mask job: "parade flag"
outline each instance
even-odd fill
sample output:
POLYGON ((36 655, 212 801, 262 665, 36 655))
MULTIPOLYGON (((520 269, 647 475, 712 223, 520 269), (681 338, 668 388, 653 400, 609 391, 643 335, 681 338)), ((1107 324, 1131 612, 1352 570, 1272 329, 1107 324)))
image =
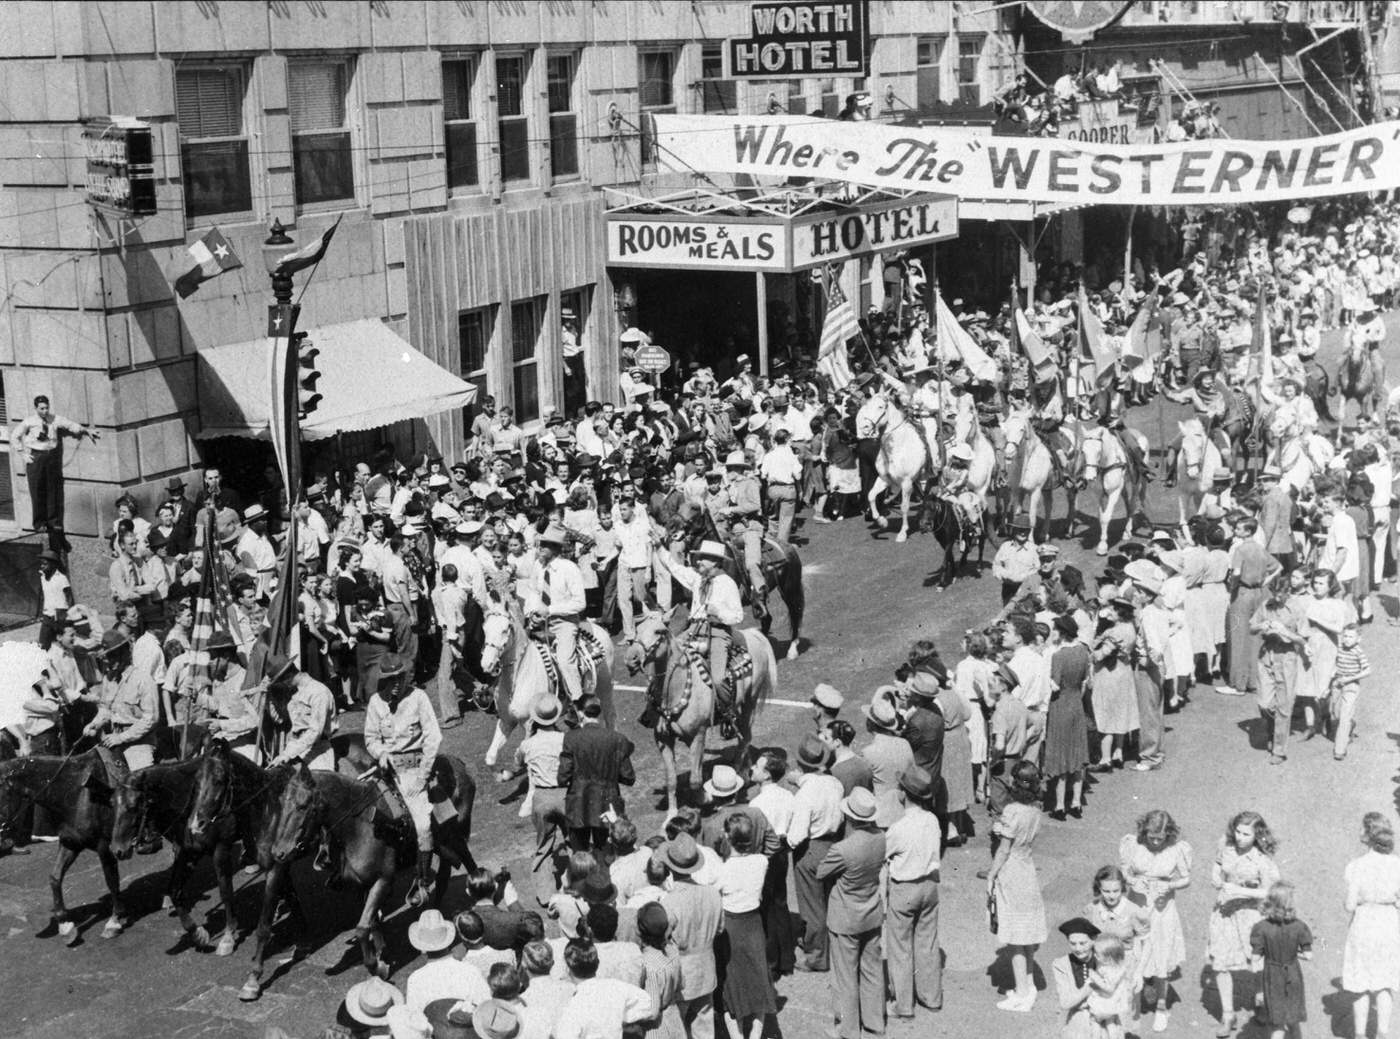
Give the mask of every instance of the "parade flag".
POLYGON ((233 601, 215 527, 215 511, 212 507, 203 510, 204 520, 202 562, 200 581, 194 604, 194 618, 190 638, 190 674, 192 681, 192 694, 210 686, 210 659, 208 649, 209 639, 217 632, 232 633, 229 614, 233 601))
POLYGON ((827 308, 822 328, 817 364, 818 370, 830 380, 834 391, 843 390, 853 379, 847 352, 847 342, 861 334, 853 306, 840 288, 838 275, 834 272, 827 280, 827 308))
POLYGON ((935 291, 937 349, 944 360, 958 359, 975 379, 986 382, 995 382, 998 375, 997 365, 972 336, 955 318, 940 292, 935 291))
POLYGON ((1273 383, 1272 344, 1271 331, 1267 312, 1266 293, 1264 283, 1260 281, 1257 295, 1251 347, 1251 353, 1259 358, 1259 374, 1261 386, 1271 388, 1273 383))
POLYGON ((1085 287, 1081 281, 1078 292, 1078 307, 1081 329, 1082 343, 1094 365, 1096 384, 1101 385, 1112 380, 1117 359, 1115 351, 1109 338, 1105 333, 1102 322, 1089 304, 1085 287))
POLYGON ((242 264, 219 229, 214 226, 204 236, 188 246, 186 251, 192 264, 175 278, 174 288, 181 299, 187 298, 196 291, 199 285, 228 271, 241 268, 242 264))
POLYGON ((1158 295, 1155 290, 1148 293, 1147 299, 1140 305, 1123 341, 1122 360, 1124 366, 1131 369, 1152 360, 1160 350, 1161 342, 1160 328, 1155 322, 1158 299, 1158 295))
POLYGON ((278 269, 287 268, 294 272, 319 263, 323 259, 328 247, 338 228, 342 217, 338 217, 336 221, 319 236, 294 252, 280 258, 276 265, 278 269))
POLYGON ((1017 304, 1014 308, 1014 318, 1019 346, 1029 361, 1034 374, 1033 381, 1037 383, 1043 382, 1055 376, 1057 368, 1053 355, 1039 334, 1033 327, 1022 309, 1017 304))

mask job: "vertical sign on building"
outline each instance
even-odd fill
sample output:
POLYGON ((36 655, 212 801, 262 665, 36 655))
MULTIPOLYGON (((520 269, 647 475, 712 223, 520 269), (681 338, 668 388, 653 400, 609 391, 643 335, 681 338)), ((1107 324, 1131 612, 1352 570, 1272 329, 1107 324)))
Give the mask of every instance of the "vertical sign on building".
POLYGON ((86 161, 86 199, 89 203, 125 216, 146 216, 156 213, 156 197, 153 160, 152 130, 149 124, 127 118, 101 118, 87 121, 83 126, 82 139, 86 161))
POLYGON ((749 38, 728 40, 725 52, 728 64, 726 79, 772 79, 837 76, 860 77, 868 76, 868 0, 838 0, 834 2, 812 2, 755 2, 751 4, 751 32, 749 38))

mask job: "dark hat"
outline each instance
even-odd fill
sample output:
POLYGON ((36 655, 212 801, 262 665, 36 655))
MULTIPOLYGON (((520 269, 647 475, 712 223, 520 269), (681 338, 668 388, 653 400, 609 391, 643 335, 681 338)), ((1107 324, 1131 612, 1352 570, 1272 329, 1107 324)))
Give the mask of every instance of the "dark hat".
POLYGON ((665 844, 662 857, 667 868, 678 875, 692 875, 704 865, 699 847, 693 837, 686 833, 681 833, 665 844))
POLYGON ((296 664, 288 657, 280 653, 269 652, 264 661, 264 677, 273 683, 290 677, 297 669, 296 664))
POLYGON ((608 878, 606 871, 602 869, 597 869, 588 874, 578 888, 578 894, 585 901, 591 904, 599 904, 611 902, 617 896, 617 888, 608 878))
POLYGON ((829 767, 834 756, 832 748, 822 741, 815 733, 806 735, 799 746, 796 755, 799 766, 808 771, 819 771, 829 767))
POLYGON ((1075 934, 1082 934, 1091 939, 1097 938, 1101 931, 1085 917, 1080 916, 1068 920, 1059 925, 1058 930, 1067 938, 1075 934))
POLYGON ((1011 520, 1010 528, 1013 533, 1030 533, 1031 527, 1028 518, 1023 515, 1018 515, 1011 520))
POLYGON ((472 1023, 472 1013, 466 1009, 468 1004, 453 998, 442 998, 428 1003, 422 1011, 432 1027, 432 1039, 477 1039, 472 1023))
POLYGON ((115 628, 104 632, 101 643, 100 654, 107 655, 115 652, 125 647, 129 648, 131 640, 124 630, 115 628))
POLYGON ((400 655, 391 653, 383 656, 379 676, 379 686, 382 690, 386 683, 392 682, 402 678, 407 671, 404 660, 400 655))
POLYGON ((185 483, 177 477, 171 477, 167 482, 164 489, 172 495, 178 495, 182 494, 185 488, 185 483))
POLYGON ((899 788, 916 801, 926 801, 933 797, 935 789, 933 780, 929 772, 921 767, 915 765, 901 773, 898 778, 899 788))
POLYGON ((50 548, 44 548, 39 555, 39 562, 48 561, 58 565, 62 562, 59 554, 50 548))
POLYGON ((660 938, 664 937, 670 926, 669 917, 664 907, 658 902, 652 901, 641 906, 637 913, 636 924, 639 933, 644 937, 660 938))
POLYGON ((220 630, 212 633, 206 647, 209 653, 224 651, 236 651, 236 644, 230 633, 220 630))
POLYGON ((169 547, 169 537, 158 529, 153 527, 147 534, 147 547, 153 554, 163 548, 169 547))

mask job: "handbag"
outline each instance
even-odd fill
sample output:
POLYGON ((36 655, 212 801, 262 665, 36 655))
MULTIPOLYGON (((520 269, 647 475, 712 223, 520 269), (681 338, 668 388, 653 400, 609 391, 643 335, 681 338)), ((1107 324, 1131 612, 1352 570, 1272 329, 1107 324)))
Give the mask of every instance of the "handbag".
POLYGON ((988 925, 990 933, 995 936, 998 932, 998 918, 995 894, 993 890, 989 890, 986 897, 986 906, 988 925))

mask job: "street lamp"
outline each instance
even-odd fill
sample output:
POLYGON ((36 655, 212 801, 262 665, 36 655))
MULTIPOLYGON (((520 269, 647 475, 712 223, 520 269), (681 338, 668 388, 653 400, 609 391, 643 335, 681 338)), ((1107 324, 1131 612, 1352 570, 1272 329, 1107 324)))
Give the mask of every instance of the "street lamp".
POLYGON ((281 266, 283 260, 297 250, 296 244, 286 232, 279 219, 275 219, 268 236, 262 247, 263 256, 266 269, 271 278, 274 297, 278 305, 291 305, 293 287, 292 272, 281 266))

